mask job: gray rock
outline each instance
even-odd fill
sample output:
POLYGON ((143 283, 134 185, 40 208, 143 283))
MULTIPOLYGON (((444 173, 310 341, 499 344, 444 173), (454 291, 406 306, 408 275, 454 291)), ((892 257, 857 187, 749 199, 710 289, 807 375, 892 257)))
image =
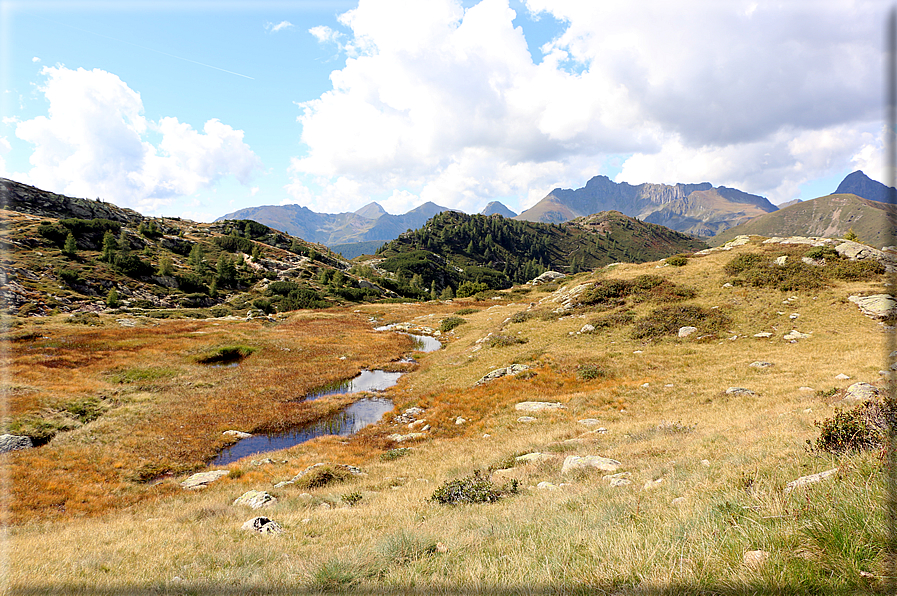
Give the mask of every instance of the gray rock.
POLYGON ((532 452, 519 456, 515 457, 515 461, 523 463, 528 463, 544 461, 551 461, 556 460, 557 456, 550 454, 538 452, 532 452))
POLYGON ((802 477, 788 483, 784 489, 784 493, 787 494, 793 491, 794 489, 799 488, 822 481, 833 476, 838 472, 838 468, 834 468, 826 471, 815 474, 802 477))
POLYGON ((846 391, 843 401, 850 403, 855 403, 867 401, 877 398, 880 393, 879 389, 873 385, 863 382, 858 382, 849 386, 846 391))
POLYGON ((247 506, 253 509, 272 506, 277 503, 277 499, 268 493, 263 491, 251 490, 245 493, 236 499, 233 503, 234 506, 247 506))
POLYGON ((0 435, 0 453, 5 453, 11 451, 27 449, 33 447, 33 444, 29 436, 21 436, 9 434, 0 435))
POLYGON ((552 411, 566 409, 566 406, 558 402, 536 402, 529 401, 517 403, 514 410, 528 412, 552 411))
POLYGON ((770 332, 759 332, 761 333, 754 334, 753 337, 760 338, 768 338, 774 335, 770 332))
POLYGON ((580 329, 580 333, 590 333, 596 330, 594 326, 590 324, 586 324, 580 329))
POLYGON ((519 373, 530 369, 529 365, 519 364, 512 364, 512 365, 494 370, 488 373, 478 381, 475 385, 480 385, 508 375, 515 375, 519 373))
POLYGON ((223 435, 232 437, 240 439, 252 437, 252 434, 236 430, 226 430, 228 431, 223 431, 223 435))
POLYGON ((566 277, 566 275, 559 272, 553 271, 547 271, 532 280, 528 282, 528 285, 540 285, 550 283, 566 277))
POLYGON ((897 302, 890 294, 877 294, 869 296, 849 296, 848 300, 856 304, 863 314, 872 318, 883 319, 894 315, 897 310, 897 302))
POLYGON ((791 330, 789 333, 783 336, 783 340, 789 340, 805 339, 810 337, 810 334, 805 334, 800 332, 796 330, 791 330))
POLYGON ((194 490, 204 488, 210 483, 216 481, 221 478, 229 475, 229 470, 214 470, 211 471, 195 473, 183 481, 181 483, 182 488, 194 490))
POLYGON ((761 368, 768 368, 774 366, 774 364, 769 362, 763 361, 756 361, 749 364, 750 367, 761 368))
POLYGON ((777 257, 774 261, 776 265, 780 266, 784 266, 786 264, 787 260, 787 256, 783 255, 784 256, 777 257))
POLYGON ((401 434, 397 433, 388 435, 386 438, 395 442, 402 442, 424 438, 426 434, 422 432, 411 432, 413 433, 401 434))
POLYGON ((278 534, 283 532, 283 528, 276 522, 267 517, 259 516, 246 521, 241 527, 242 530, 257 532, 263 534, 278 534))
POLYGON ((696 332, 697 332, 697 328, 693 326, 685 326, 678 329, 678 338, 683 338, 688 336, 696 332))
POLYGON ((517 422, 524 423, 528 423, 537 421, 537 418, 530 416, 520 416, 522 417, 518 417, 517 422))
POLYGON ((616 472, 622 464, 618 461, 608 458, 595 455, 577 456, 572 455, 566 457, 563 463, 561 473, 565 474, 575 470, 592 469, 609 472, 616 472))
POLYGON ((583 419, 576 421, 580 424, 582 424, 588 426, 595 426, 600 425, 601 421, 599 419, 589 418, 587 419, 583 419))
POLYGON ((558 490, 559 487, 556 485, 546 481, 542 481, 537 484, 536 488, 542 490, 558 490))
POLYGON ((754 396, 758 394, 752 390, 746 388, 738 387, 729 387, 726 391, 726 395, 747 396, 754 396))

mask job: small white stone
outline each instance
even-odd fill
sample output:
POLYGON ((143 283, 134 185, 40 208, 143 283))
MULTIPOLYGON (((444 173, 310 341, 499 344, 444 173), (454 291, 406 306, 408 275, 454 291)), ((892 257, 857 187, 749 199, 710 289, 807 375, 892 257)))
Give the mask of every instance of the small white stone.
POLYGON ((527 416, 522 416, 517 419, 517 422, 524 423, 529 423, 534 422, 537 420, 535 417, 527 416))
POLYGON ((848 375, 841 373, 837 375, 836 374, 835 379, 842 380, 847 380, 851 378, 848 375))
POLYGON ((706 459, 704 459, 700 462, 703 467, 710 467, 710 461, 706 459))
POLYGON ((650 384, 648 383, 643 383, 641 386, 641 388, 649 388, 650 386, 650 384))

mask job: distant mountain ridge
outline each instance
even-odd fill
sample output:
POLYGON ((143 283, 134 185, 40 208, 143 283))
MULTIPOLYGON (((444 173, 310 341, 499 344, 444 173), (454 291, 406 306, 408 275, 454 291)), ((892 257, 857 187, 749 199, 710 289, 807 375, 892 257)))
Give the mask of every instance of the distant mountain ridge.
POLYGON ((894 189, 872 179, 865 175, 860 169, 848 175, 839 185, 833 194, 852 194, 870 200, 888 203, 893 202, 890 194, 894 189))
POLYGON ((646 183, 634 186, 627 183, 615 183, 605 176, 596 176, 589 180, 585 187, 576 190, 556 188, 538 203, 514 218, 520 220, 559 223, 598 212, 614 210, 649 223, 660 224, 677 231, 705 237, 713 236, 757 216, 776 211, 776 207, 764 197, 725 187, 713 187, 711 183, 666 185, 646 183))
POLYGON ((487 216, 497 214, 507 218, 514 218, 517 214, 499 201, 492 201, 486 205, 479 214, 487 216))
POLYGON ((261 206, 245 208, 219 217, 215 221, 234 219, 250 219, 301 238, 330 246, 354 243, 385 242, 395 239, 398 235, 409 229, 417 229, 436 214, 450 210, 429 201, 402 215, 390 215, 378 203, 373 202, 354 212, 333 214, 317 213, 303 206, 294 204, 261 206))

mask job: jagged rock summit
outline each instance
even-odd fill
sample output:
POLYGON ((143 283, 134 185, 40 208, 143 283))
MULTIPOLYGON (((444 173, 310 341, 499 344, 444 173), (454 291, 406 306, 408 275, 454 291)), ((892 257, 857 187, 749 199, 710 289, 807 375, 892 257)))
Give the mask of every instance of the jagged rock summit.
POLYGON ((492 201, 486 205, 480 213, 482 215, 492 215, 497 214, 507 218, 512 218, 518 215, 517 214, 499 201, 492 201))
POLYGON ((537 204, 514 219, 557 223, 603 211, 614 210, 649 223, 660 224, 677 231, 705 237, 712 236, 763 214, 776 211, 776 207, 765 198, 727 187, 714 187, 711 183, 666 185, 646 183, 634 186, 627 183, 615 183, 605 176, 596 176, 589 180, 585 187, 576 190, 556 188, 537 204))

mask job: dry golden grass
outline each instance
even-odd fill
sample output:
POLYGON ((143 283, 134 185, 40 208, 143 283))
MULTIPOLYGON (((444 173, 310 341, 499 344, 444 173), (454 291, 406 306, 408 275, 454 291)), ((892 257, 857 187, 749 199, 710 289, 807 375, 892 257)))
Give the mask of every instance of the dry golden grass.
MULTIPOLYGON (((278 326, 198 323, 157 331, 152 357, 135 344, 127 367, 178 366, 179 374, 132 391, 111 385, 99 364, 78 383, 120 393, 121 404, 94 421, 34 451, 6 456, 14 481, 41 483, 41 491, 19 490, 29 506, 13 510, 17 524, 10 528, 10 585, 16 589, 89 588, 94 593, 115 593, 134 589, 209 592, 219 588, 290 593, 338 588, 386 592, 530 591, 646 593, 852 592, 881 590, 884 481, 879 453, 833 456, 805 451, 805 441, 818 435, 813 422, 830 416, 835 408, 814 392, 859 381, 877 382, 884 361, 882 329, 845 300, 850 293, 881 291, 875 283, 845 284, 791 295, 771 290, 723 288, 722 267, 737 251, 690 259, 686 266, 624 265, 598 275, 625 279, 649 272, 700 290, 693 303, 726 310, 732 327, 717 338, 633 340, 629 324, 577 335, 596 310, 511 323, 507 319, 520 310, 547 311, 556 304, 529 306, 550 294, 533 291, 522 300, 361 306, 359 312, 306 313, 278 326), (385 461, 378 456, 394 445, 385 435, 410 430, 387 419, 351 438, 323 437, 271 455, 276 464, 255 467, 242 460, 227 467, 240 473, 197 492, 181 491, 172 477, 151 488, 125 479, 145 449, 185 471, 222 446, 220 431, 254 421, 259 430, 280 417, 298 421, 306 414, 286 401, 287 396, 366 366, 382 365, 410 348, 407 340, 394 334, 371 334, 366 316, 438 327, 439 319, 469 304, 481 309, 444 337, 445 349, 418 357, 419 366, 389 392, 399 412, 412 405, 426 408, 422 417, 433 429, 404 456, 385 461), (429 500, 438 485, 473 471, 510 465, 515 455, 534 451, 553 454, 554 460, 514 467, 523 491, 488 505, 442 506, 429 500), (319 461, 360 465, 367 475, 309 491, 272 485, 319 461), (286 528, 282 536, 254 536, 238 528, 257 513, 230 504, 248 489, 269 490, 280 502, 265 513, 286 528), (613 489, 600 473, 560 474, 564 456, 589 454, 618 459, 633 484, 613 489), (236 369, 201 369, 184 361, 191 355, 228 343, 261 348, 236 369), (782 491, 788 480, 837 466, 839 478, 790 496, 782 491), (535 376, 474 385, 487 371, 516 362, 532 365, 535 376), (515 403, 538 400, 562 402, 567 409, 534 415, 536 422, 521 424, 515 403), (518 333, 527 343, 488 348, 476 342, 490 333, 518 333), (745 551, 769 551, 769 562, 755 569, 743 563, 745 551), (600 366, 607 374, 589 381, 577 373, 586 363, 600 366), (792 327, 812 335, 793 344, 781 339, 792 327), (583 418, 597 418, 607 434, 589 433, 583 418), (726 395, 730 386, 752 389, 754 396, 726 395), (63 482, 67 473, 82 474, 84 487, 63 482), (155 436, 182 436, 183 443, 165 446, 155 436), (66 515, 50 513, 60 505, 51 495, 64 495, 66 515), (534 488, 542 480, 561 486, 557 491, 534 488), (349 507, 342 495, 360 493, 359 503, 349 507), (748 366, 759 359, 775 363, 765 370, 748 366), (752 337, 763 330, 774 333, 768 340, 752 337), (77 512, 104 513, 95 517, 75 518, 77 512), (163 346, 169 334, 177 356, 163 346), (29 463, 42 471, 30 476, 29 463)), ((639 318, 648 315, 656 304, 631 305, 639 318)), ((20 383, 43 391, 40 374, 20 383)))

